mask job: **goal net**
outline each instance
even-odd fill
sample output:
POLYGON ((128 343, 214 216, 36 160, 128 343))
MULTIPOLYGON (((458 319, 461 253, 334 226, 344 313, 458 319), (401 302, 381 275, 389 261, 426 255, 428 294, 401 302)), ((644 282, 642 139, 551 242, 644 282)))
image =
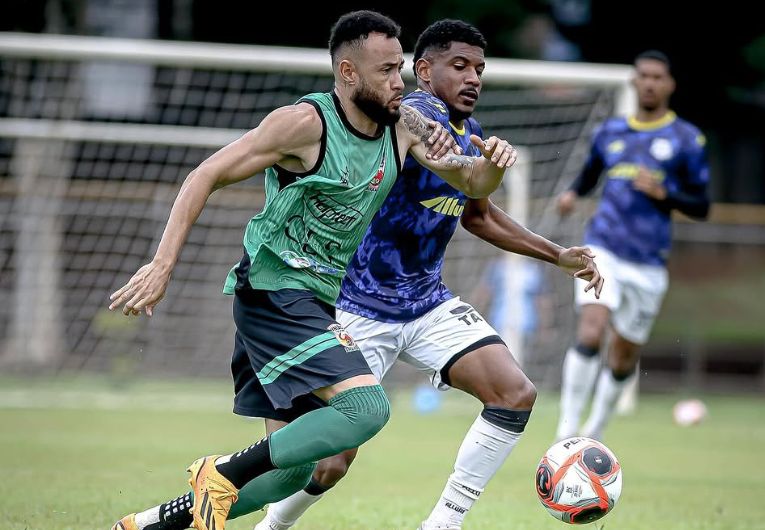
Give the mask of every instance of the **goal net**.
MULTIPOLYGON (((329 55, 323 50, 0 33, 0 301, 0 365, 5 370, 91 371, 116 373, 225 375, 234 339, 230 299, 220 294, 227 270, 241 258, 243 227, 264 204, 263 180, 257 177, 214 193, 193 229, 174 272, 167 296, 152 319, 126 317, 108 311, 108 295, 124 283, 154 252, 178 187, 189 171, 218 148, 239 137, 277 106, 290 104, 306 93, 332 89, 329 55)), ((566 245, 579 243, 585 217, 581 214, 561 222, 554 213, 552 198, 572 180, 586 156, 588 137, 595 125, 610 115, 628 110, 628 66, 518 61, 489 58, 477 117, 487 134, 498 135, 521 147, 522 158, 492 199, 533 230, 566 245)), ((454 292, 479 307, 506 334, 534 381, 557 383, 562 353, 572 332, 572 282, 553 267, 507 256, 460 229, 449 248, 444 279, 454 292)), ((407 89, 414 85, 407 56, 407 89)))

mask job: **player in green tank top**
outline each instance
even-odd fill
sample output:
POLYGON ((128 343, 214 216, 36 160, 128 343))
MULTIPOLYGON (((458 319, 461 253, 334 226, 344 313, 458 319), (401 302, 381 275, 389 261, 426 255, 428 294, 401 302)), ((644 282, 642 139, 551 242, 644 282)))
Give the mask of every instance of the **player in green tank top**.
POLYGON ((251 481, 249 507, 282 499, 306 486, 317 460, 363 444, 383 427, 389 416, 389 401, 350 336, 334 321, 334 302, 344 270, 369 223, 386 196, 407 153, 470 197, 486 197, 500 185, 504 171, 514 163, 517 151, 503 139, 470 137, 483 156, 473 158, 449 151, 450 133, 437 129, 412 108, 401 105, 404 85, 400 73, 404 63, 397 23, 373 11, 357 11, 341 16, 333 28, 329 46, 336 86, 330 94, 310 94, 296 104, 274 110, 256 128, 209 157, 188 176, 180 189, 153 261, 139 269, 127 284, 112 294, 110 309, 121 308, 125 315, 151 314, 163 296, 182 246, 211 193, 220 188, 266 171, 266 206, 249 223, 244 236, 245 256, 226 281, 225 292, 234 294, 235 348, 232 364, 236 394, 234 411, 239 414, 266 418, 267 438, 234 454, 201 458, 190 466, 192 492, 141 513, 128 515, 115 524, 114 530, 168 530, 191 525, 200 530, 222 530, 243 485, 251 481))
POLYGON ((311 290, 319 299, 334 305, 346 266, 359 244, 369 223, 389 192, 400 168, 394 127, 386 127, 375 137, 361 137, 353 133, 342 121, 347 119, 334 93, 309 94, 300 100, 311 105, 323 121, 322 146, 316 162, 306 173, 296 174, 277 166, 266 169, 266 203, 263 211, 252 219, 247 227, 244 239, 249 265, 231 270, 223 292, 234 295, 239 278, 246 278, 252 288, 270 290, 290 288, 311 290))

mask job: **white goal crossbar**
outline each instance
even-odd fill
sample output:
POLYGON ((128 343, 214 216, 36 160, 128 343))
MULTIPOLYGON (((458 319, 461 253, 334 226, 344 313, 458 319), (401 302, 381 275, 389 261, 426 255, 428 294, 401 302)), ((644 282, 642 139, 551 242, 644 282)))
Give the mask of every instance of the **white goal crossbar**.
MULTIPOLYGON (((322 49, 146 40, 0 32, 0 59, 13 59, 67 62, 137 64, 175 68, 285 74, 304 74, 331 77, 331 62, 327 51, 322 49)), ((64 115, 57 119, 29 117, 0 117, 0 137, 28 141, 19 143, 32 154, 40 146, 35 142, 59 142, 74 141, 125 144, 196 147, 213 149, 225 145, 242 135, 246 130, 226 127, 197 127, 177 125, 78 120, 71 115, 64 115)), ((630 80, 634 69, 626 65, 535 61, 489 57, 483 79, 485 87, 532 87, 537 86, 606 88, 614 92, 613 113, 623 115, 632 113, 635 99, 630 80)), ((529 189, 534 167, 530 152, 522 151, 524 160, 512 170, 511 184, 505 203, 508 214, 525 224, 529 189)), ((405 54, 406 66, 402 72, 411 87, 412 79, 412 54, 405 54)), ((517 258, 508 259, 508 268, 518 267, 517 258)), ((523 358, 522 344, 516 343, 514 350, 523 358)), ((522 288, 511 282, 511 290, 522 288)))

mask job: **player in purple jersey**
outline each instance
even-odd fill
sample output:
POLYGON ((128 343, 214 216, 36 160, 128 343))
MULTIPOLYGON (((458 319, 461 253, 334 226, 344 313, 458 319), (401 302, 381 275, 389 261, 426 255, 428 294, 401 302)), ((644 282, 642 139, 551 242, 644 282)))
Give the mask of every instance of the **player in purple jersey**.
POLYGON ((708 212, 707 186, 709 178, 704 136, 695 126, 677 117, 669 108, 669 101, 675 87, 668 58, 662 52, 648 51, 636 57, 634 85, 637 91, 638 109, 635 117, 610 119, 595 132, 588 161, 577 179, 558 201, 559 212, 564 216, 572 211, 577 198, 590 192, 604 173, 606 178, 600 203, 586 230, 585 241, 597 255, 599 268, 608 279, 600 300, 577 290, 576 299, 579 315, 576 344, 567 351, 564 360, 558 440, 578 434, 600 439, 628 377, 636 371, 639 347, 647 341, 668 285, 666 265, 671 239, 671 210, 676 209, 691 217, 704 219, 708 212), (599 354, 610 323, 613 333, 609 344, 607 366, 600 372, 599 354), (589 419, 579 431, 580 416, 598 378, 589 419))
MULTIPOLYGON (((520 226, 488 200, 472 200, 408 157, 399 178, 352 260, 341 289, 337 317, 361 349, 373 372, 381 379, 399 358, 426 373, 437 388, 454 387, 477 397, 485 406, 462 442, 453 471, 430 516, 421 525, 422 530, 461 529, 463 518, 515 446, 527 423, 537 392, 497 333, 473 307, 454 296, 442 282, 441 273, 445 248, 460 221, 471 232, 500 248, 553 263, 567 273, 588 281, 586 289, 598 296, 603 283, 588 248, 581 247, 564 249, 520 226)), ((418 90, 404 98, 408 104, 451 130, 456 141, 469 155, 474 153, 469 134, 480 134, 480 125, 471 117, 480 94, 486 42, 477 28, 463 22, 443 19, 427 28, 417 40, 414 56, 418 90)), ((352 450, 320 462, 308 487, 279 503, 271 505, 265 519, 256 526, 256 530, 281 530, 291 527, 305 510, 344 476, 357 451, 352 450)))

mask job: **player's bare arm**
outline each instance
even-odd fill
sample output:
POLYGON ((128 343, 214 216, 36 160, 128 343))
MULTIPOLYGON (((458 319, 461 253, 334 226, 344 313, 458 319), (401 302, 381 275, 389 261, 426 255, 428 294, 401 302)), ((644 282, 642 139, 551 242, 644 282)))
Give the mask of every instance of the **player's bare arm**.
POLYGON ((471 142, 478 147, 483 157, 474 157, 450 152, 437 160, 428 158, 425 152, 426 146, 423 142, 428 121, 419 111, 406 105, 401 105, 402 118, 399 123, 399 147, 402 158, 408 150, 419 163, 437 174, 454 187, 470 197, 486 197, 498 187, 501 182, 505 169, 511 166, 517 158, 517 152, 509 143, 496 137, 492 137, 485 141, 474 135, 470 137, 471 142))
POLYGON ((306 103, 275 110, 264 119, 259 126, 213 154, 187 176, 173 204, 168 221, 156 253, 151 262, 141 267, 127 283, 110 296, 110 311, 120 307, 125 315, 138 315, 144 310, 149 317, 153 314, 153 308, 164 296, 173 269, 191 228, 203 209, 209 196, 216 190, 255 175, 276 164, 295 172, 309 170, 318 158, 322 129, 321 120, 313 107, 306 103))
POLYGON ((471 233, 497 247, 506 251, 527 256, 554 264, 568 275, 588 281, 584 291, 595 289, 595 295, 599 298, 604 281, 597 268, 592 251, 586 247, 576 247, 564 248, 522 226, 489 200, 490 199, 468 199, 460 223, 471 233))

